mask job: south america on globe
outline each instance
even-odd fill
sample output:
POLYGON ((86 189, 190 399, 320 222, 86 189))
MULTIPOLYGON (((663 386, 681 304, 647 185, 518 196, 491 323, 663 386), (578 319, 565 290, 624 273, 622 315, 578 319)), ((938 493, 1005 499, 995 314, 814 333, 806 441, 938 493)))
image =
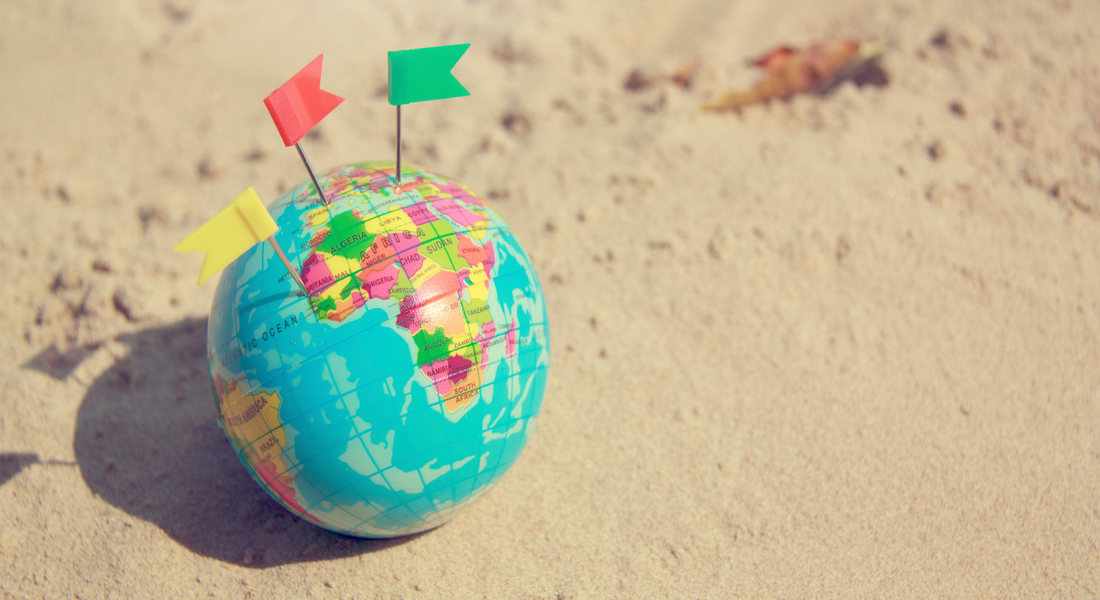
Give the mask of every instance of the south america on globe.
POLYGON ((329 202, 322 202, 308 179, 276 200, 268 209, 280 228, 274 237, 300 271, 308 296, 283 268, 270 244, 258 244, 227 267, 221 276, 208 325, 208 358, 219 422, 237 455, 258 484, 291 512, 324 528, 360 537, 394 537, 440 526, 492 486, 517 459, 534 425, 546 387, 550 350, 545 302, 535 270, 509 227, 496 212, 466 186, 420 167, 404 164, 398 185, 392 161, 348 164, 317 174, 329 202))

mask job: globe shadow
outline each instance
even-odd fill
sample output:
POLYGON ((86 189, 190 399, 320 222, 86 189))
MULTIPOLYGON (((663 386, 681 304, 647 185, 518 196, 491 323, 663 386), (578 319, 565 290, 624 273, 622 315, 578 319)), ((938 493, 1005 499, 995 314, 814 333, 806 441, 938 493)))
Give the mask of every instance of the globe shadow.
POLYGON ((25 468, 32 465, 40 463, 39 456, 35 453, 0 453, 0 485, 2 485, 19 473, 25 468))
MULTIPOLYGON (((79 410, 74 440, 74 454, 85 482, 94 493, 111 504, 162 529, 168 536, 195 553, 238 565, 257 568, 351 556, 379 550, 406 542, 416 536, 384 540, 359 539, 330 532, 297 518, 265 493, 246 473, 217 424, 206 364, 206 319, 188 319, 166 326, 152 328, 117 338, 131 350, 91 384, 79 410)), ((5 471, 18 471, 31 457, 16 456, 4 460, 5 471)))

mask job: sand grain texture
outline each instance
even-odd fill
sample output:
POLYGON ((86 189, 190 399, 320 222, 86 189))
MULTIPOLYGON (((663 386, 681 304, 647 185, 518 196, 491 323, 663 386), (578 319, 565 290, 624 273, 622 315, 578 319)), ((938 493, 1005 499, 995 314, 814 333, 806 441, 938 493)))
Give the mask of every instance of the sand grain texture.
POLYGON ((1100 592, 1100 84, 1100 4, 1077 0, 919 1, 545 2, 535 8, 501 0, 379 4, 347 1, 313 4, 21 0, 0 4, 0 207, 0 351, 0 597, 431 598, 1096 597, 1100 592), (250 184, 268 201, 304 177, 294 153, 282 147, 260 99, 319 52, 325 52, 325 87, 348 98, 305 144, 317 167, 391 156, 393 115, 384 98, 385 50, 457 42, 474 44, 456 72, 474 95, 406 110, 406 158, 452 175, 482 192, 512 224, 543 278, 552 326, 551 379, 541 420, 522 458, 495 490, 449 525, 410 539, 374 543, 332 535, 292 518, 251 483, 215 424, 205 373, 205 321, 214 286, 194 287, 199 257, 172 254, 173 245, 250 184), (743 62, 780 43, 805 45, 831 36, 884 41, 883 79, 730 114, 702 114, 700 105, 756 77, 743 62), (665 78, 695 56, 701 65, 687 90, 665 78))

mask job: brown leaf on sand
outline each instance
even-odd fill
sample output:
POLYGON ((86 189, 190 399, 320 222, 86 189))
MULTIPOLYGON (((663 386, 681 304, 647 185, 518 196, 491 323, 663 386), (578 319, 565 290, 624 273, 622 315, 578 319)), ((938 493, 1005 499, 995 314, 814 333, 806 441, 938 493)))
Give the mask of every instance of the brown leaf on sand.
POLYGON ((773 71, 775 70, 797 52, 797 49, 791 46, 783 45, 777 47, 760 57, 747 61, 747 65, 758 67, 768 71, 773 71))
POLYGON ((838 39, 818 43, 802 50, 788 46, 780 46, 749 63, 765 70, 765 76, 749 90, 735 90, 728 92, 716 101, 703 106, 703 110, 714 111, 738 110, 749 104, 769 102, 774 99, 786 99, 799 93, 820 93, 826 91, 842 81, 857 78, 874 64, 882 54, 883 48, 880 43, 862 43, 848 39, 838 39))

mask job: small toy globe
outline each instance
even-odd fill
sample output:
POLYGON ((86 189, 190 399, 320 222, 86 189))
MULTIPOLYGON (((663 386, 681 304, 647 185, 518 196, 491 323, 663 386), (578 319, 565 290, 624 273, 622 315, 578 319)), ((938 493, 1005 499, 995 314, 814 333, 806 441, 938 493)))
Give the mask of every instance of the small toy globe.
POLYGON ((277 199, 269 209, 281 229, 274 235, 308 287, 305 296, 268 244, 259 244, 228 267, 220 278, 208 326, 208 358, 220 423, 237 454, 257 483, 290 511, 322 527, 358 537, 390 537, 414 533, 440 525, 491 487, 517 459, 535 422, 545 392, 549 355, 547 319, 541 286, 526 254, 502 218, 466 186, 417 166, 405 165, 401 185, 395 183, 393 162, 370 162, 340 166, 318 176, 330 203, 323 205, 309 180, 277 199))

